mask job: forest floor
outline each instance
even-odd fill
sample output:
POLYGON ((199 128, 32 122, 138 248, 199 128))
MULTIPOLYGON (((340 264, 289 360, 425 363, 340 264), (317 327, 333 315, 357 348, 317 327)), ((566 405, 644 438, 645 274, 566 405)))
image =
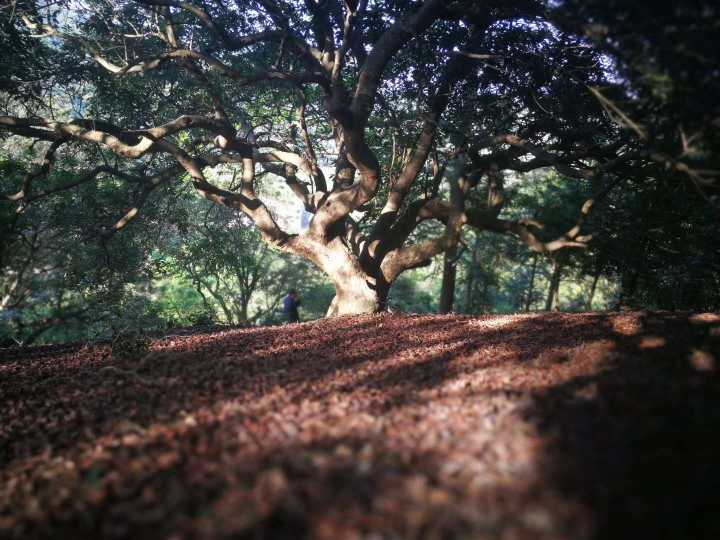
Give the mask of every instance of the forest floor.
POLYGON ((400 538, 585 539, 598 538, 720 538, 720 314, 637 313, 541 314, 490 317, 378 315, 335 319, 278 327, 228 330, 155 339, 149 355, 135 365, 112 361, 107 344, 0 352, 0 537, 17 538, 400 538))

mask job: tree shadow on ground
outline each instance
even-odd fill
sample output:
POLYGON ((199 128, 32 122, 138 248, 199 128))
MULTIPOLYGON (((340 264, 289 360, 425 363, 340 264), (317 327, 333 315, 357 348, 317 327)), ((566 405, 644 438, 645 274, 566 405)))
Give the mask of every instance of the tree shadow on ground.
POLYGON ((670 326, 667 315, 644 313, 635 328, 607 329, 613 341, 608 367, 599 373, 575 378, 535 396, 532 412, 540 431, 554 442, 547 449, 544 467, 547 480, 560 488, 567 498, 581 501, 594 512, 596 539, 642 538, 666 539, 720 539, 720 514, 718 508, 720 485, 720 381, 715 363, 720 359, 720 318, 677 315, 670 326))

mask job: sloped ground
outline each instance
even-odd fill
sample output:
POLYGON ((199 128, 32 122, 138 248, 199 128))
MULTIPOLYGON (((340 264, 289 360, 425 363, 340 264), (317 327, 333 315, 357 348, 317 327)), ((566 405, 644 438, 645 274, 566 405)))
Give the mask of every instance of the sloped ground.
POLYGON ((547 314, 482 318, 384 315, 337 319, 275 328, 243 329, 155 340, 151 354, 135 367, 113 363, 106 346, 51 348, 27 353, 1 352, 0 363, 0 537, 21 538, 419 538, 720 538, 720 358, 720 315, 631 313, 627 314, 547 314))

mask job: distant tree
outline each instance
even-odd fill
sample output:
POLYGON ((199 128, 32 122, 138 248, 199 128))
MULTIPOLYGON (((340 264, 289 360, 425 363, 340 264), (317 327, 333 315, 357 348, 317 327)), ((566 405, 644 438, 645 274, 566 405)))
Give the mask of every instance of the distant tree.
POLYGON ((605 212, 592 217, 591 226, 604 228, 605 234, 596 238, 591 249, 583 258, 586 273, 607 276, 619 282, 619 293, 616 303, 618 307, 715 310, 720 308, 720 254, 717 240, 720 235, 720 215, 690 188, 668 179, 664 182, 629 181, 633 189, 623 193, 613 194, 605 212))
POLYGON ((190 200, 188 210, 194 214, 181 221, 180 232, 163 246, 173 271, 178 271, 191 282, 209 310, 214 310, 218 306, 227 322, 235 324, 247 324, 261 314, 257 313, 251 318, 249 309, 253 295, 271 279, 269 248, 263 243, 253 229, 248 228, 239 222, 239 216, 220 206, 202 207, 190 200))
MULTIPOLYGON (((0 330, 0 338, 7 343, 29 344, 50 334, 56 339, 87 337, 93 325, 105 321, 108 325, 122 315, 128 304, 128 287, 146 281, 151 274, 147 258, 157 243, 157 221, 162 208, 152 206, 129 234, 115 235, 113 229, 107 226, 114 215, 123 215, 134 194, 132 186, 89 183, 78 187, 75 192, 60 190, 52 196, 41 197, 19 207, 11 201, 0 201, 0 330)), ((29 172, 18 159, 0 160, 0 173, 7 186, 20 186, 29 172)), ((64 158, 46 177, 43 190, 47 193, 76 179, 65 167, 69 165, 64 158)))

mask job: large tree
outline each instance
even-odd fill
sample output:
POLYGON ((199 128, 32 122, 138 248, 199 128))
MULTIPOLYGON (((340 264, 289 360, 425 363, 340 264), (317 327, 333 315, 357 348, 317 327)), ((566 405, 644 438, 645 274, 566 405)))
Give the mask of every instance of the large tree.
POLYGON ((615 123, 593 89, 611 86, 613 64, 584 38, 561 30, 546 19, 542 1, 400 0, 266 0, 204 1, 158 0, 81 1, 22 1, 2 11, 4 38, 20 53, 3 59, 11 76, 3 80, 5 116, 0 116, 0 132, 43 143, 44 159, 38 170, 28 172, 18 192, 5 195, 19 210, 51 192, 39 185, 62 153, 80 156, 89 166, 65 187, 109 177, 138 187, 135 203, 106 233, 124 228, 167 183, 189 181, 200 196, 244 214, 271 247, 308 259, 331 279, 337 292, 328 314, 353 314, 383 309, 391 286, 404 271, 430 263, 433 257, 456 247, 464 227, 514 236, 540 254, 584 245, 590 237, 580 229, 593 203, 650 158, 641 152, 631 132, 615 123), (552 167, 568 182, 579 182, 590 196, 558 234, 548 234, 536 219, 504 215, 507 175, 552 167), (313 219, 302 233, 288 233, 266 203, 257 182, 283 181, 313 219), (240 173, 237 182, 223 182, 217 171, 229 168, 240 173))

